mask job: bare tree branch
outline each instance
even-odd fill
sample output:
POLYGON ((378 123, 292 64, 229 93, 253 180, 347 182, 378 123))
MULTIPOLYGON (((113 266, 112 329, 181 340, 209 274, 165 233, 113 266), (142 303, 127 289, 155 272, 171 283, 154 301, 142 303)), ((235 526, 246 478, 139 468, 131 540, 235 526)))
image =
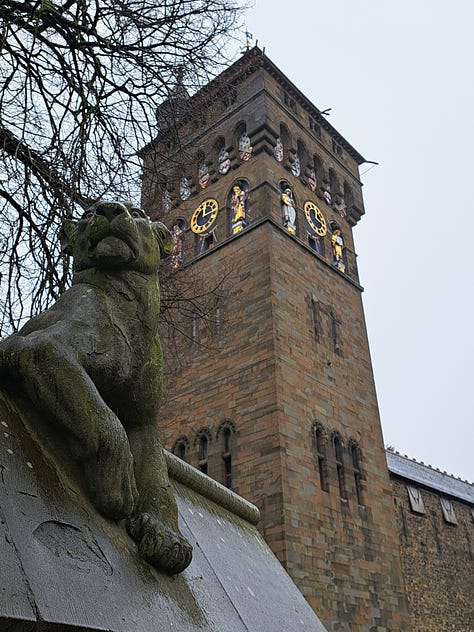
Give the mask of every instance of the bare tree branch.
POLYGON ((69 265, 61 254, 56 237, 61 218, 76 213, 97 198, 137 199, 140 189, 140 149, 151 141, 157 134, 156 109, 181 88, 191 94, 212 78, 229 60, 225 49, 237 27, 240 10, 237 5, 226 0, 78 0, 2 0, 0 7, 0 143, 0 299, 0 336, 18 326, 23 319, 45 307, 62 291, 69 280, 69 265))

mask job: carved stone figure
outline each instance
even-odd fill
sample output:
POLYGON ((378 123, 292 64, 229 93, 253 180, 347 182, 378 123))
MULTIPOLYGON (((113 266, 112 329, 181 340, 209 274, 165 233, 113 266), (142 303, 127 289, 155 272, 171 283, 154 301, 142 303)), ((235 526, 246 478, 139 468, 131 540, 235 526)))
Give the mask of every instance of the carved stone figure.
POLYGON ((32 319, 19 331, 0 343, 0 379, 25 394, 49 422, 53 433, 63 439, 72 459, 78 464, 82 482, 92 502, 102 515, 114 520, 127 519, 128 534, 137 542, 140 554, 152 565, 167 573, 178 573, 189 565, 192 554, 192 548, 178 530, 177 507, 170 485, 162 448, 156 433, 161 384, 162 355, 158 334, 158 322, 160 294, 157 270, 160 259, 172 252, 172 240, 168 229, 159 222, 151 222, 142 210, 117 202, 99 202, 86 211, 80 221, 64 220, 62 239, 65 251, 74 256, 74 274, 72 286, 62 294, 52 307, 32 319))

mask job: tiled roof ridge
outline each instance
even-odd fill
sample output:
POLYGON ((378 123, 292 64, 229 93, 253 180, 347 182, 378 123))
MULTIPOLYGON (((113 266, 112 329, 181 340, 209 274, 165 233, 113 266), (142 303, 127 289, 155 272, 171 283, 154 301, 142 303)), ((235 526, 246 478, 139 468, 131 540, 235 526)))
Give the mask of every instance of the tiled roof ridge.
POLYGON ((466 479, 463 479, 460 477, 442 470, 436 467, 418 460, 405 454, 402 454, 398 451, 394 449, 390 448, 386 448, 386 452, 393 454, 412 462, 430 469, 443 475, 472 486, 474 486, 474 482, 472 482, 466 479))

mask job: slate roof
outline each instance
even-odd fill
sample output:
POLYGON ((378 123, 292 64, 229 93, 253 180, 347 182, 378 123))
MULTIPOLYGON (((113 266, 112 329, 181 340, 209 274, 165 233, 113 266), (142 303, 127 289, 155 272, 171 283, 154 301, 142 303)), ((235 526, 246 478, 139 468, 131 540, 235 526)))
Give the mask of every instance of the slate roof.
POLYGON ((455 498, 474 504, 474 484, 464 481, 446 473, 409 458, 398 453, 386 450, 387 465, 390 473, 401 477, 455 498))

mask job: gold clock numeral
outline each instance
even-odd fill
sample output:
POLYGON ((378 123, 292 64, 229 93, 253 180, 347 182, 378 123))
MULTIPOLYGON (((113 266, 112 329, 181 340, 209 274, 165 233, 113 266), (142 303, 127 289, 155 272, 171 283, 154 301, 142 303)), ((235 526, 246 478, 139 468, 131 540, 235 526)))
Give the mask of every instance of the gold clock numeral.
POLYGON ((304 205, 304 212, 309 225, 315 234, 322 237, 326 235, 327 231, 327 227, 326 220, 324 216, 318 207, 311 201, 307 201, 304 205))

